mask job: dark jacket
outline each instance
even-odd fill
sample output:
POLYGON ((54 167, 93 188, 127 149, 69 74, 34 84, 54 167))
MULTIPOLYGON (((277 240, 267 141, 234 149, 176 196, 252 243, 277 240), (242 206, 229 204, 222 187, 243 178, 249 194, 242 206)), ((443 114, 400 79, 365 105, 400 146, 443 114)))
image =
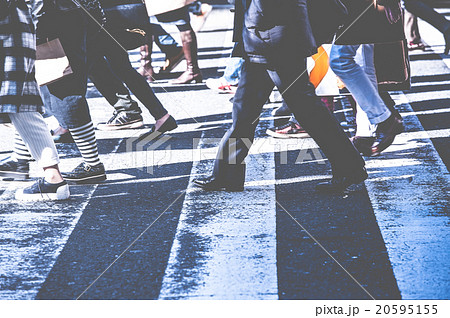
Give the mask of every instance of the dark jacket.
POLYGON ((277 63, 281 61, 296 59, 303 59, 317 52, 316 44, 309 21, 308 14, 307 0, 252 0, 249 5, 244 17, 243 34, 243 42, 245 51, 251 62, 258 63, 277 63))
POLYGON ((362 44, 375 43, 392 42, 404 39, 403 23, 402 19, 393 25, 389 23, 384 12, 379 12, 373 4, 373 0, 341 0, 346 6, 349 12, 348 18, 343 28, 340 29, 337 35, 336 44, 343 45, 362 44))
POLYGON ((76 9, 80 7, 73 1, 71 0, 44 0, 44 7, 46 10, 46 12, 53 11, 51 10, 55 9, 59 11, 66 11, 76 9))

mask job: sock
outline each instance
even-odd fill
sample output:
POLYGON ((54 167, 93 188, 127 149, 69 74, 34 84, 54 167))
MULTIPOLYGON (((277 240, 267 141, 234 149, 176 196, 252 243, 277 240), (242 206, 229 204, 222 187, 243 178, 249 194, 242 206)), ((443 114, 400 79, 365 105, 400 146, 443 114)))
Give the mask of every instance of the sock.
POLYGON ((72 129, 69 129, 70 132, 81 154, 84 161, 91 166, 94 166, 101 163, 98 154, 97 142, 96 140, 93 123, 91 121, 83 126, 72 129))
POLYGON ((18 159, 30 161, 33 159, 28 149, 18 132, 16 130, 14 140, 14 145, 12 157, 15 160, 20 160, 18 159))

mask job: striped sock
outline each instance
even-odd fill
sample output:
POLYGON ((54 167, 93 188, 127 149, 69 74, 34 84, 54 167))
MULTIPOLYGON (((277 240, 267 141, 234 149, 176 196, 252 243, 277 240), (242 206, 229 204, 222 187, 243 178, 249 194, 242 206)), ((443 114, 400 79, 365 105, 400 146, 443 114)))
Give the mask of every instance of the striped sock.
POLYGON ((14 140, 14 145, 12 157, 13 159, 18 160, 18 159, 30 161, 33 160, 33 159, 28 149, 18 132, 16 130, 14 140))
POLYGON ((94 166, 101 163, 98 154, 97 142, 96 139, 93 124, 91 120, 89 123, 79 127, 73 129, 69 129, 70 132, 83 158, 85 162, 91 166, 94 166))

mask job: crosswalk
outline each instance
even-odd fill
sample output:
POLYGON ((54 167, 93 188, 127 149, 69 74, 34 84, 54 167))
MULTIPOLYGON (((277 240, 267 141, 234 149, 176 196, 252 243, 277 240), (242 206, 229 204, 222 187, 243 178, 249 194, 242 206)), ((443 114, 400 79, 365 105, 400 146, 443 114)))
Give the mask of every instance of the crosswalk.
MULTIPOLYGON (((448 265, 450 175, 449 132, 449 91, 450 71, 447 58, 436 54, 440 49, 437 32, 421 22, 421 33, 432 48, 412 56, 413 88, 410 92, 393 92, 393 97, 405 121, 406 130, 381 157, 366 159, 370 179, 344 196, 321 195, 313 191, 314 184, 330 176, 329 165, 312 139, 277 140, 267 137, 264 132, 273 122, 270 112, 278 103, 266 104, 247 165, 246 190, 241 193, 218 192, 206 193, 194 188, 191 183, 193 178, 210 173, 220 138, 231 123, 229 96, 212 92, 203 85, 171 86, 161 80, 154 85, 158 97, 179 122, 179 127, 157 145, 150 140, 147 146, 131 151, 126 147, 146 130, 107 132, 97 131, 101 158, 108 172, 108 179, 104 184, 72 187, 73 196, 69 202, 24 204, 12 200, 14 190, 24 182, 0 182, 0 299, 374 299, 441 299, 450 297, 448 265)), ((199 33, 201 66, 207 76, 217 75, 217 65, 224 65, 231 46, 231 14, 225 7, 212 12, 203 32, 199 33)), ((89 101, 95 123, 104 120, 111 112, 111 107, 90 88, 89 101)), ((70 169, 78 163, 74 145, 60 145, 63 171, 70 169)), ((2 127, 0 131, 5 141, 13 135, 9 129, 2 127)), ((0 143, 0 153, 8 151, 8 143, 0 143)), ((148 114, 144 114, 144 122, 152 122, 148 114)), ((129 56, 136 61, 136 51, 129 56)), ((32 174, 38 174, 34 164, 32 174)))

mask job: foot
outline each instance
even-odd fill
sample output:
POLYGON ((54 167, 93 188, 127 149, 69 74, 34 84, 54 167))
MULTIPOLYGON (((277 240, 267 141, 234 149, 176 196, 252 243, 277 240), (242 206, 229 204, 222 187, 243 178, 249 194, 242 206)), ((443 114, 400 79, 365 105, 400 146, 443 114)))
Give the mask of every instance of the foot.
POLYGON ((244 185, 227 185, 217 180, 212 176, 206 178, 193 180, 193 184, 197 187, 202 189, 206 191, 221 191, 223 190, 233 192, 242 192, 244 189, 244 185))
POLYGON ((157 132, 161 134, 176 129, 178 126, 174 118, 170 115, 169 115, 167 119, 157 128, 156 124, 152 127, 150 133, 157 132))
POLYGON ((372 156, 372 146, 375 140, 375 137, 367 137, 355 136, 351 138, 350 139, 350 140, 354 146, 359 152, 360 153, 365 156, 372 156))
POLYGON ((70 130, 65 129, 60 126, 54 130, 51 130, 50 132, 52 136, 55 143, 74 143, 73 137, 72 136, 69 131, 70 130))
POLYGON ((225 93, 233 94, 235 93, 237 89, 237 85, 233 85, 229 83, 222 77, 220 78, 215 78, 217 79, 211 78, 206 80, 206 83, 205 83, 207 87, 220 93, 225 93))
POLYGON ((102 123, 98 124, 97 129, 105 131, 109 131, 125 129, 135 129, 143 127, 143 119, 140 114, 128 113, 125 110, 120 112, 114 112, 113 116, 106 123, 102 123))
POLYGON ((47 182, 44 178, 39 178, 35 183, 30 186, 26 188, 17 190, 15 196, 16 200, 25 201, 45 201, 64 200, 69 198, 70 194, 69 187, 66 181, 64 181, 55 184, 47 182))
POLYGON ((184 53, 182 48, 179 48, 179 51, 174 55, 166 57, 165 64, 159 71, 159 74, 166 74, 171 72, 184 58, 184 53))
POLYGON ((69 182, 76 183, 98 183, 102 181, 106 180, 106 175, 104 166, 102 163, 92 166, 84 162, 80 164, 70 172, 62 173, 63 178, 69 182))
POLYGON ((14 180, 24 180, 29 179, 29 161, 22 159, 18 159, 16 160, 10 157, 8 157, 0 162, 0 178, 6 178, 14 180))
POLYGON ((173 80, 169 83, 174 84, 189 84, 193 82, 197 83, 201 83, 203 79, 201 73, 199 69, 195 70, 196 69, 188 69, 183 73, 176 79, 173 80))
POLYGON ((148 82, 152 82, 155 80, 154 75, 155 75, 154 72, 153 68, 151 64, 147 63, 148 64, 141 65, 138 70, 138 73, 145 78, 148 82))
POLYGON ((372 156, 378 155, 388 147, 392 144, 396 136, 402 132, 403 132, 404 128, 402 121, 393 115, 391 115, 388 119, 378 125, 376 133, 376 138, 372 146, 372 156))
POLYGON ((365 168, 364 168, 357 173, 347 176, 333 176, 331 180, 317 184, 315 189, 322 192, 335 193, 342 193, 348 189, 351 185, 358 184, 364 181, 368 177, 367 172, 365 168))
POLYGON ((423 42, 419 41, 420 42, 414 42, 412 41, 408 43, 408 48, 410 51, 415 50, 423 50, 421 51, 425 50, 425 44, 423 42))
POLYGON ((278 127, 273 127, 266 130, 266 133, 271 136, 275 138, 281 138, 285 139, 290 138, 306 138, 310 137, 306 131, 300 126, 298 124, 291 122, 290 122, 278 127))

